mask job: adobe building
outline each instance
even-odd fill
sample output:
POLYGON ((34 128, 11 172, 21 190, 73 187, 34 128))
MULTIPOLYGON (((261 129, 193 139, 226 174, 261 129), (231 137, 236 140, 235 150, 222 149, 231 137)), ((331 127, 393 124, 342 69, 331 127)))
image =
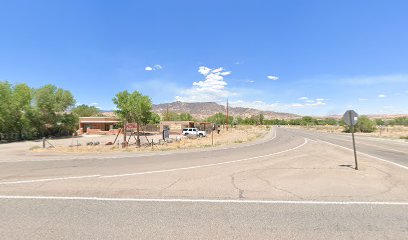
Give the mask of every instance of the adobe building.
POLYGON ((160 124, 160 132, 161 132, 165 129, 169 129, 171 134, 181 134, 184 127, 185 128, 190 128, 194 127, 194 122, 192 121, 161 121, 160 124))
POLYGON ((114 129, 115 124, 119 123, 121 121, 117 118, 115 117, 80 117, 79 120, 79 128, 78 133, 81 134, 117 134, 118 130, 119 129, 114 129))

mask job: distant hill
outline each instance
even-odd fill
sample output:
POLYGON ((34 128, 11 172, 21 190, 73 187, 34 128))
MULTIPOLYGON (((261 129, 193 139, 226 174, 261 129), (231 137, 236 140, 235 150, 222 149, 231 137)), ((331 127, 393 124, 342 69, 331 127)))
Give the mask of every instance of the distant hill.
MULTIPOLYGON (((205 119, 219 112, 226 113, 226 107, 222 105, 218 104, 214 102, 198 102, 190 103, 177 101, 177 102, 158 104, 153 106, 153 111, 157 113, 162 116, 166 113, 167 109, 171 112, 182 113, 187 113, 191 114, 194 118, 199 119, 205 119)), ((284 113, 269 111, 264 111, 251 108, 235 107, 229 107, 229 114, 232 116, 239 116, 243 118, 250 117, 256 115, 263 114, 266 119, 285 119, 298 118, 301 116, 294 114, 288 113, 284 113)))
MULTIPOLYGON (((366 116, 371 119, 382 119, 384 120, 389 119, 393 119, 401 117, 408 117, 408 114, 361 114, 359 115, 366 116)), ((325 117, 330 118, 339 119, 343 117, 343 115, 330 115, 325 117)))

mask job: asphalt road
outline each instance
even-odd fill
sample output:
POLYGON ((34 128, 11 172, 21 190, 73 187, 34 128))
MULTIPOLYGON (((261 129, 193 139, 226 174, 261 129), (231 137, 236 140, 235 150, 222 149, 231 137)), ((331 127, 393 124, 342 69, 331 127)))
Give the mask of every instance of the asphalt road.
POLYGON ((353 164, 349 136, 340 134, 327 134, 301 130, 278 128, 270 135, 268 140, 254 145, 200 152, 184 152, 161 155, 148 155, 127 157, 36 161, 0 162, 0 239, 357 239, 406 239, 408 235, 408 168, 408 143, 359 137, 357 143, 362 168, 358 171, 342 165, 353 164))
MULTIPOLYGON (((399 141, 393 140, 395 141, 390 140, 370 137, 355 135, 356 148, 358 152, 367 154, 389 161, 408 167, 408 142, 399 141)), ((290 133, 305 137, 312 139, 326 141, 330 143, 342 146, 351 149, 353 149, 351 134, 338 134, 319 132, 296 129, 285 129, 290 133)))
POLYGON ((14 201, 0 201, 3 209, 0 215, 2 239, 406 239, 408 229, 407 206, 335 205, 298 205, 288 204, 194 203, 149 203, 115 202, 35 200, 22 200, 14 201))

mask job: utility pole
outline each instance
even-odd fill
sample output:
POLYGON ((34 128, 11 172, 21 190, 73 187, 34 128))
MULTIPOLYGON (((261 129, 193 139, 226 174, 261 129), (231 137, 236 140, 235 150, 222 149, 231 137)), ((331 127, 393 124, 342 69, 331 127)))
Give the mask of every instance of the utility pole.
POLYGON ((167 103, 166 117, 166 121, 169 121, 169 107, 167 103))

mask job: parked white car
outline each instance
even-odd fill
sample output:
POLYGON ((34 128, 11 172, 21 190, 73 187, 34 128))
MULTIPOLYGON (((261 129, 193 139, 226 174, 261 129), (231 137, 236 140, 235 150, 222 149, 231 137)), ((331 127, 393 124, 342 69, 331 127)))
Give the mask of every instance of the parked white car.
POLYGON ((182 132, 182 135, 186 136, 189 135, 194 135, 200 137, 205 137, 207 135, 206 131, 201 131, 196 128, 184 128, 182 132))

